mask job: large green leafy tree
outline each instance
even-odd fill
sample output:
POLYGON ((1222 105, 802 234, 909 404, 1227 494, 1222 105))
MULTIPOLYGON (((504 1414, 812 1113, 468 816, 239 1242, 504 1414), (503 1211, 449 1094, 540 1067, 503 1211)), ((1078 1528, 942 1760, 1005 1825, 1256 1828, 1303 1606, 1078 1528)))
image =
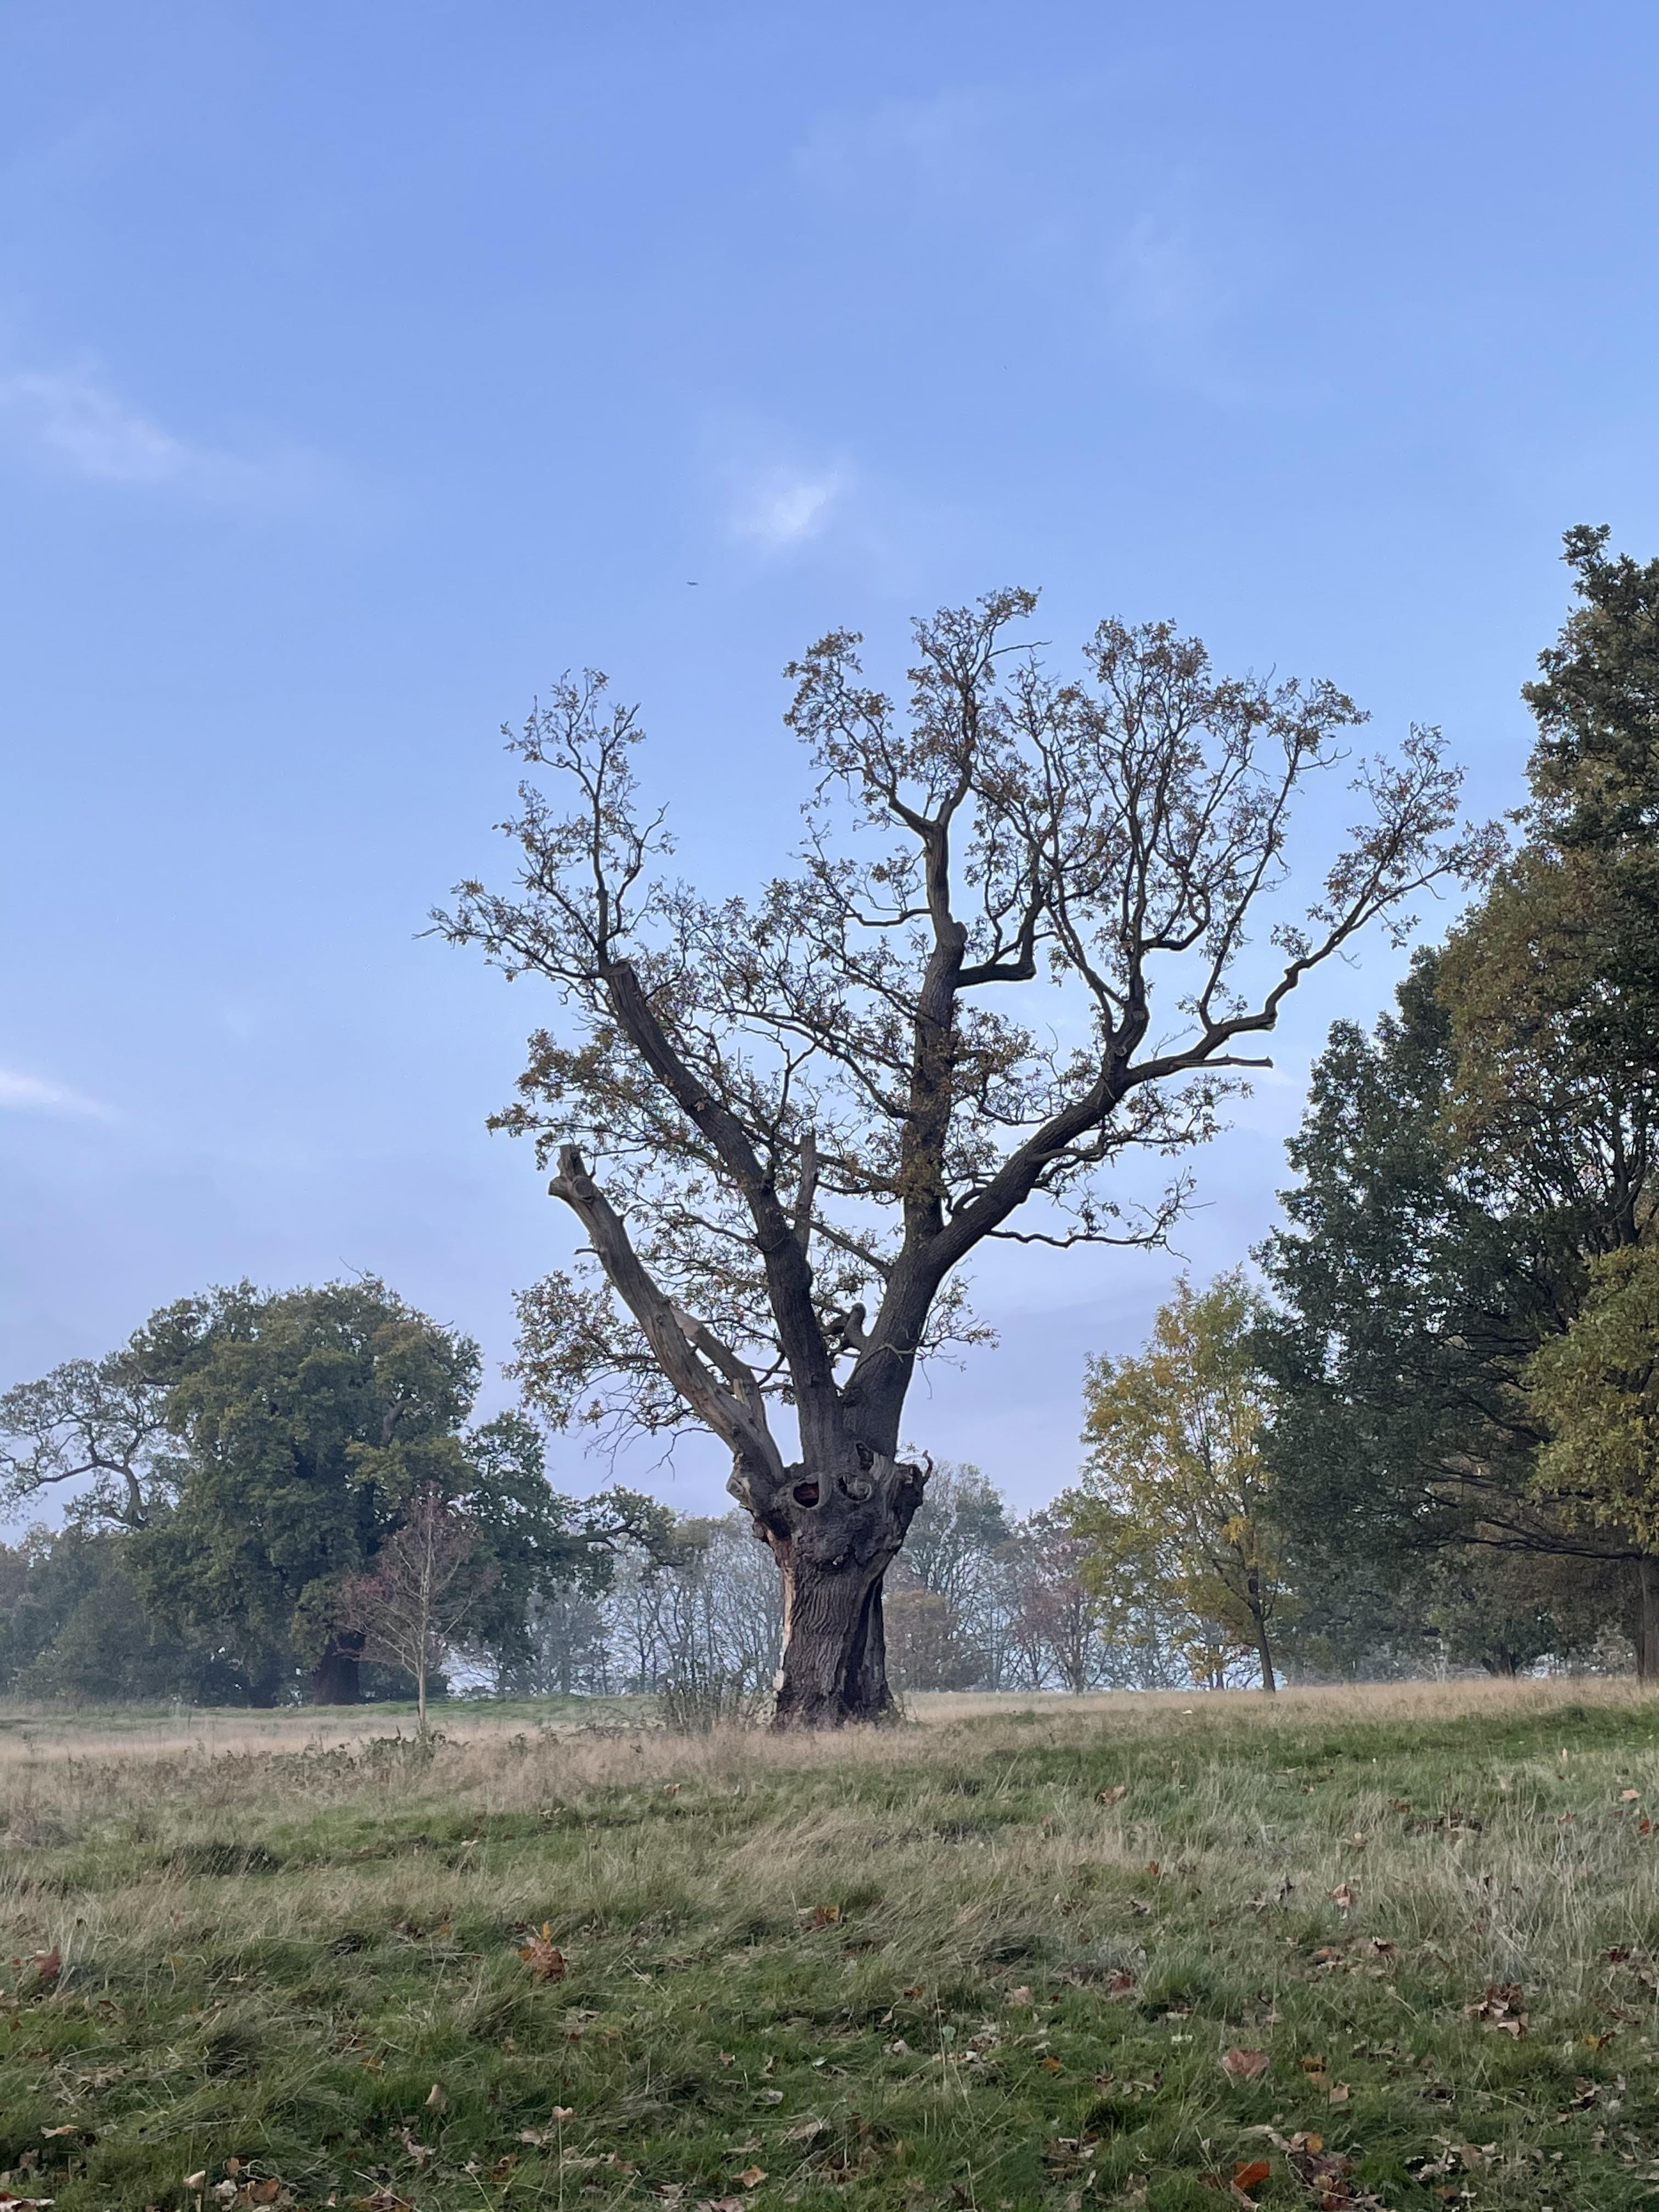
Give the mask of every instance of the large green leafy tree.
MULTIPOLYGON (((1545 1426, 1528 1363, 1573 1322, 1599 1259, 1648 1244, 1656 1231, 1655 1131, 1659 1127, 1659 936, 1651 927, 1659 836, 1659 730, 1654 711, 1659 568, 1606 558, 1604 531, 1576 531, 1567 540, 1579 601, 1527 694, 1540 723, 1522 841, 1443 948, 1423 957, 1371 1037, 1345 1023, 1333 1030, 1291 1158, 1302 1179, 1262 1256, 1282 1306, 1266 1345, 1281 1392, 1273 1446, 1285 1497, 1311 1547, 1360 1586, 1401 1572, 1424 1552, 1465 1543, 1581 1562, 1581 1580, 1605 1589, 1607 1563, 1638 1559, 1627 1530, 1579 1512, 1568 1488, 1553 1488, 1537 1461, 1545 1426)), ((1512 1654, 1545 1632, 1528 1625, 1549 1612, 1562 1638, 1583 1632, 1583 1608, 1559 1566, 1540 1571, 1534 1595, 1504 1574, 1449 1563, 1443 1574, 1487 1620, 1494 1650, 1512 1654)))
POLYGON ((409 1498, 427 1483, 453 1494, 464 1482, 463 1427, 478 1383, 477 1346, 414 1311, 378 1281, 364 1280, 264 1297, 246 1284, 165 1310, 139 1335, 146 1366, 165 1386, 167 1424, 186 1449, 173 1509, 133 1539, 135 1569, 160 1612, 191 1628, 219 1627, 247 1664, 254 1653, 291 1652, 309 1672, 319 1702, 352 1701, 358 1694, 362 1636, 337 1608, 340 1589, 372 1560, 409 1498))
POLYGON ((1588 857, 1601 890, 1605 923, 1600 963, 1605 988, 1580 1009, 1581 1034, 1605 1064, 1628 1071, 1650 1070, 1659 1057, 1659 558, 1645 562, 1607 553, 1609 531, 1605 526, 1571 530, 1565 544, 1577 600, 1555 643, 1540 656, 1539 678, 1524 689, 1540 731, 1529 771, 1536 811, 1563 852, 1588 857))
POLYGON ((611 1546, 623 1534, 649 1540, 660 1510, 621 1492, 577 1506, 548 1485, 538 1432, 518 1413, 467 1427, 480 1371, 478 1349, 371 1279, 266 1295, 243 1283, 158 1311, 117 1355, 70 1365, 1 1400, 14 1509, 82 1477, 69 1510, 80 1527, 109 1532, 151 1615, 258 1701, 281 1696, 303 1680, 322 1702, 358 1696, 362 1636, 349 1595, 419 1493, 435 1491, 468 1516, 489 1567, 488 1595, 468 1621, 468 1638, 505 1665, 526 1650, 527 1613, 538 1594, 573 1579, 592 1589, 608 1577, 611 1546))

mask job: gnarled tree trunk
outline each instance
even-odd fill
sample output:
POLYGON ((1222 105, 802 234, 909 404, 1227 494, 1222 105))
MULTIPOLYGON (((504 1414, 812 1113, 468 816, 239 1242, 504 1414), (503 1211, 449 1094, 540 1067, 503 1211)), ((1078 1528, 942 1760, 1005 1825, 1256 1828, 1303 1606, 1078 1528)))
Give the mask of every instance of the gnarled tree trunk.
POLYGON ((744 1499, 779 1564, 783 1586, 783 1650, 775 1683, 775 1726, 783 1729, 881 1720, 894 1710, 886 1671, 881 1589, 886 1568, 898 1552, 922 1495, 925 1475, 918 1467, 854 1447, 846 1465, 817 1474, 804 1465, 786 1469, 784 1484, 769 1496, 757 1496, 752 1481, 744 1482, 744 1499))

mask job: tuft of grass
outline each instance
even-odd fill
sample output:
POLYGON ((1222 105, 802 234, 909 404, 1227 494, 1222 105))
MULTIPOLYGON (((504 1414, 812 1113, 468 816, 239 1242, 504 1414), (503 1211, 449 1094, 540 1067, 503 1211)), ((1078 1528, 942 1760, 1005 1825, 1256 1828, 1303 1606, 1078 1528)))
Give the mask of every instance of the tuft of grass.
POLYGON ((435 1747, 372 1735, 385 1717, 228 1717, 210 1741, 187 1719, 30 1721, 0 1736, 0 2185, 70 2212, 203 2212, 215 2204, 449 2208, 962 2207, 978 2212, 1135 2205, 1162 2212, 1248 2201, 1273 2205, 1621 2212, 1659 2196, 1659 1702, 1620 1686, 1522 1684, 1209 1698, 916 1701, 921 1724, 856 1736, 784 1740, 721 1726, 687 1738, 627 1721, 452 1712, 435 1747))

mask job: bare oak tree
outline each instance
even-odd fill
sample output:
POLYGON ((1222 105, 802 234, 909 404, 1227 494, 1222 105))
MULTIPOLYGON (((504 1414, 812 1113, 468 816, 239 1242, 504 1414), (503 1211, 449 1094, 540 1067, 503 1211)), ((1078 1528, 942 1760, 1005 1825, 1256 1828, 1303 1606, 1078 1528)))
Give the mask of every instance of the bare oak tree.
POLYGON ((1340 763, 1340 733, 1364 718, 1330 685, 1216 678, 1201 646, 1163 625, 1103 624, 1085 647, 1086 675, 1061 683, 1007 636, 1036 599, 1013 589, 917 624, 908 712, 863 682, 855 634, 830 634, 786 672, 798 685, 787 716, 817 770, 799 868, 746 898, 712 899, 667 877, 662 816, 641 811, 630 760, 640 729, 595 674, 562 683, 509 743, 532 771, 510 823, 520 864, 510 895, 466 882, 437 925, 514 975, 535 972, 556 987, 566 1019, 534 1036, 517 1101, 495 1125, 532 1134, 585 1235, 593 1273, 551 1276, 521 1298, 520 1381, 553 1419, 712 1430, 734 1456, 729 1486, 778 1560, 786 1607, 775 1717, 786 1725, 878 1717, 887 1707, 881 1586, 923 1493, 925 1468, 898 1456, 905 1397, 921 1359, 976 1336, 958 1272, 975 1247, 999 1237, 1058 1246, 1159 1241, 1188 1193, 1184 1174, 1149 1208, 1114 1194, 1109 1172, 1136 1152, 1170 1157, 1206 1139, 1290 991, 1379 915, 1403 933, 1402 902, 1438 877, 1480 868, 1489 839, 1453 830, 1456 782, 1434 731, 1413 730, 1395 757, 1359 766, 1363 813, 1308 911, 1250 949, 1255 911, 1282 884, 1291 805, 1308 778, 1340 763), (780 1402, 792 1408, 799 1458, 790 1463, 775 1424, 780 1402))
POLYGON ((66 1362, 38 1381, 20 1384, 0 1395, 0 1523, 19 1516, 33 1501, 61 1485, 86 1484, 75 1498, 75 1516, 88 1523, 137 1530, 148 1526, 159 1504, 169 1499, 176 1486, 178 1448, 164 1421, 166 1392, 148 1374, 134 1345, 95 1361, 83 1358, 66 1362))

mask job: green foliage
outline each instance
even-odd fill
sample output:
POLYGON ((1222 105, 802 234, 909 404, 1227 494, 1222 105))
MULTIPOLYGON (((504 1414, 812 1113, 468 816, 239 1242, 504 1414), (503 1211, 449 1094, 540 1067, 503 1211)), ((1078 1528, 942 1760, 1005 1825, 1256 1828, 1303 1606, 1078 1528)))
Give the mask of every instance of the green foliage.
POLYGON ((1261 1325, 1260 1352, 1277 1389, 1271 1451, 1285 1516, 1326 1553, 1397 1571, 1424 1549, 1464 1540, 1483 1522, 1520 1525, 1534 1430, 1517 1385, 1521 1367, 1554 1320, 1562 1276, 1582 1264, 1547 1224, 1503 1209, 1480 1159, 1454 1144, 1449 1108, 1456 1067, 1450 1018, 1437 992, 1438 957, 1424 954, 1370 1038, 1353 1024, 1339 1023, 1313 1072, 1307 1114, 1286 1149, 1300 1182, 1280 1195, 1285 1222, 1267 1238, 1259 1255, 1278 1304, 1261 1325))
POLYGON ((133 1567, 161 1615, 189 1629, 223 1633, 243 1664, 258 1668, 271 1650, 291 1649, 315 1664, 349 1623, 338 1619, 337 1592, 373 1559, 406 1500, 428 1482, 452 1494, 461 1487, 465 1462, 461 1431, 477 1382, 477 1347, 417 1314, 373 1280, 263 1297, 246 1284, 167 1310, 142 1334, 153 1370, 168 1380, 167 1421, 187 1450, 173 1510, 133 1539, 133 1567))
POLYGON ((1612 1528, 1647 1554, 1659 1553, 1659 1250, 1645 1248, 1618 1250, 1594 1262, 1590 1293, 1567 1332, 1542 1346, 1528 1369, 1535 1402, 1551 1432, 1538 1460, 1538 1480, 1566 1514, 1596 1528, 1612 1528))
MULTIPOLYGON (((293 1695, 321 1663, 337 1696, 358 1690, 360 1634, 345 1599, 427 1489, 447 1499, 474 1530, 488 1589, 467 1619, 467 1643, 508 1668, 527 1653, 527 1617, 542 1596, 568 1583, 593 1593, 607 1585, 617 1543, 659 1541, 665 1509, 619 1489, 579 1505, 550 1488, 538 1431, 516 1413, 466 1428, 480 1370, 477 1349, 371 1279, 268 1295, 245 1283, 163 1308, 117 1353, 100 1362, 74 1362, 0 1400, 14 1502, 78 1479, 70 1533, 24 1557, 0 1553, 22 1585, 9 1621, 0 1624, 0 1677, 32 1694, 112 1697, 161 1694, 270 1702, 293 1695)), ((400 1694, 404 1676, 380 1683, 400 1694)))
POLYGON ((0 1693, 27 1699, 94 1702, 181 1698, 195 1704, 242 1703, 274 1693, 271 1686, 252 1680, 210 1644, 173 1635, 149 1609, 128 1565, 128 1541, 118 1534, 90 1530, 73 1522, 59 1531, 33 1528, 19 1547, 0 1547, 0 1693))
POLYGON ((1158 1310, 1146 1349, 1136 1358, 1093 1359, 1085 1382, 1085 1439, 1090 1448, 1080 1484, 1061 1501, 1073 1528, 1091 1545, 1091 1573, 1103 1592, 1158 1589, 1188 1623, 1187 1661, 1197 1679, 1219 1685, 1231 1655, 1244 1651, 1258 1656, 1265 1687, 1274 1686, 1269 1631, 1283 1595, 1280 1544, 1261 1443, 1268 1401, 1256 1348, 1256 1301, 1237 1270, 1199 1292, 1183 1278, 1173 1299, 1158 1310))

